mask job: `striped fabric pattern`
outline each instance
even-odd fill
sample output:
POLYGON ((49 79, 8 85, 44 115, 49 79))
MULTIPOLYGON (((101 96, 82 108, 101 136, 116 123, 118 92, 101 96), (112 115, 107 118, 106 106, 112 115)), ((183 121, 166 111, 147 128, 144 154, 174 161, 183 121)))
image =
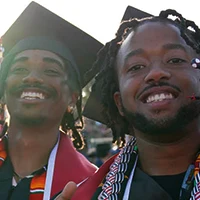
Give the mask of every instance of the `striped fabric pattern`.
POLYGON ((197 158, 194 164, 194 178, 195 176, 193 191, 192 189, 191 196, 190 200, 200 200, 200 153, 197 157, 197 158))
POLYGON ((3 140, 4 139, 0 139, 0 168, 3 164, 3 163, 5 160, 7 156, 7 152, 5 150, 5 146, 3 140))
POLYGON ((46 177, 46 171, 40 175, 36 175, 32 178, 30 186, 30 195, 29 200, 41 200, 43 199, 44 189, 46 177))

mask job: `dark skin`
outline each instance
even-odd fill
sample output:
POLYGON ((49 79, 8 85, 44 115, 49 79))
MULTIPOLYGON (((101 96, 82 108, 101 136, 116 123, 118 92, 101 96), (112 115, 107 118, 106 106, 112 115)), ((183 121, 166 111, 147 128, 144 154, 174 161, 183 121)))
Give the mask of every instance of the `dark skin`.
POLYGON ((68 182, 70 183, 67 183, 62 192, 55 200, 70 200, 75 192, 77 188, 76 183, 72 182, 68 182))
MULTIPOLYGON (((75 104, 76 100, 76 94, 71 92, 66 82, 67 78, 67 73, 62 59, 54 53, 42 50, 26 50, 26 51, 19 53, 15 58, 7 77, 4 97, 10 116, 10 121, 8 133, 8 145, 9 153, 13 166, 15 172, 22 178, 41 168, 48 162, 49 156, 58 139, 59 127, 64 113, 66 108, 75 104)), ((17 182, 19 180, 15 177, 17 182)))
MULTIPOLYGON (((138 112, 144 115, 149 119, 153 119, 157 123, 161 123, 159 121, 168 119, 176 115, 181 105, 187 105, 191 100, 187 97, 194 93, 199 97, 199 82, 200 74, 190 66, 190 62, 192 58, 197 57, 196 53, 188 46, 180 35, 180 31, 175 26, 158 22, 154 23, 150 23, 146 23, 138 28, 135 32, 130 34, 126 39, 121 46, 117 56, 117 65, 116 63, 120 91, 114 94, 114 98, 120 114, 124 116, 122 104, 127 111, 134 112, 138 112), (152 82, 157 83, 163 81, 169 83, 169 86, 147 88, 152 82), (165 99, 158 101, 154 101, 157 95, 166 95, 165 99)), ((199 117, 187 124, 183 132, 181 129, 173 133, 163 134, 158 135, 154 134, 147 134, 140 131, 133 127, 137 141, 140 165, 143 171, 150 175, 171 175, 180 173, 186 171, 189 164, 195 159, 195 155, 199 148, 200 142, 196 139, 200 137, 199 117)))
MULTIPOLYGON (((200 73, 192 68, 190 62, 192 58, 199 57, 191 47, 187 45, 181 36, 179 29, 172 25, 163 24, 159 22, 153 23, 148 22, 138 28, 134 33, 130 33, 121 46, 117 55, 116 67, 119 84, 119 91, 114 94, 114 99, 121 115, 125 116, 122 107, 131 112, 139 112, 144 115, 149 119, 154 119, 155 122, 160 123, 160 120, 165 120, 175 116, 179 110, 181 105, 186 105, 191 102, 190 95, 200 96, 199 85, 200 73), (145 89, 153 82, 155 83, 161 81, 168 82, 170 86, 154 87, 150 89, 145 89), (164 99, 156 102, 152 100, 157 95, 164 95, 164 99)), ((178 174, 186 171, 188 167, 194 160, 200 145, 200 130, 200 121, 199 117, 190 122, 185 128, 184 131, 180 130, 172 133, 156 135, 148 135, 133 127, 134 133, 137 139, 137 143, 139 154, 139 164, 141 169, 149 175, 169 175, 178 174)), ((55 200, 70 200, 71 194, 75 192, 76 188, 71 183, 64 188, 60 195, 55 200)))

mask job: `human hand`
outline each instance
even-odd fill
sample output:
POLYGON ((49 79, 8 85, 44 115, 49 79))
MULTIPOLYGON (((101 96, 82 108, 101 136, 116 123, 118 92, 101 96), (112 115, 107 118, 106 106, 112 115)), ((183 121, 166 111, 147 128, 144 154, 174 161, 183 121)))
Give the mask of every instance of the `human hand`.
POLYGON ((63 190, 55 200, 70 200, 75 192, 77 188, 77 187, 76 183, 75 183, 71 181, 68 183, 67 183, 63 190))

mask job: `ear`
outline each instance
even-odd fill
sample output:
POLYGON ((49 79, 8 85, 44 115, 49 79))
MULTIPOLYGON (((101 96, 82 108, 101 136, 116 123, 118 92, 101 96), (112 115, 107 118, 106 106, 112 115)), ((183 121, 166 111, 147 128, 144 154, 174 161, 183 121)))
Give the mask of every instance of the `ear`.
POLYGON ((68 109, 67 107, 68 111, 72 111, 73 110, 75 106, 79 96, 78 93, 74 92, 71 94, 71 98, 69 100, 68 105, 68 109))
POLYGON ((124 116, 124 115, 122 107, 122 101, 121 96, 119 91, 118 91, 116 92, 115 92, 113 96, 114 98, 114 100, 120 114, 120 115, 124 116))
POLYGON ((71 100, 71 104, 75 105, 77 101, 79 96, 77 92, 73 92, 71 96, 72 97, 71 100))

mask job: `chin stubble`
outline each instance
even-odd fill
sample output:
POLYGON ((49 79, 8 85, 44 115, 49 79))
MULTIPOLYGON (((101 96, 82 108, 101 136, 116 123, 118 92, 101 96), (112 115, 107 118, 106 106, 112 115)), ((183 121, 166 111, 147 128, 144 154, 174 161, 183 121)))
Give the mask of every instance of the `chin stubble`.
POLYGON ((123 106, 122 110, 123 108, 124 115, 129 122, 136 129, 145 134, 153 135, 168 134, 173 133, 177 131, 184 130, 185 127, 191 122, 197 118, 200 114, 200 101, 190 101, 192 102, 188 104, 181 107, 180 108, 175 116, 171 116, 159 118, 150 118, 152 119, 147 118, 144 114, 137 112, 136 113, 130 112, 123 106))
POLYGON ((18 116, 17 119, 21 125, 22 124, 28 126, 33 126, 40 125, 44 123, 45 119, 44 117, 36 117, 38 118, 34 117, 36 118, 32 117, 28 117, 18 116))

